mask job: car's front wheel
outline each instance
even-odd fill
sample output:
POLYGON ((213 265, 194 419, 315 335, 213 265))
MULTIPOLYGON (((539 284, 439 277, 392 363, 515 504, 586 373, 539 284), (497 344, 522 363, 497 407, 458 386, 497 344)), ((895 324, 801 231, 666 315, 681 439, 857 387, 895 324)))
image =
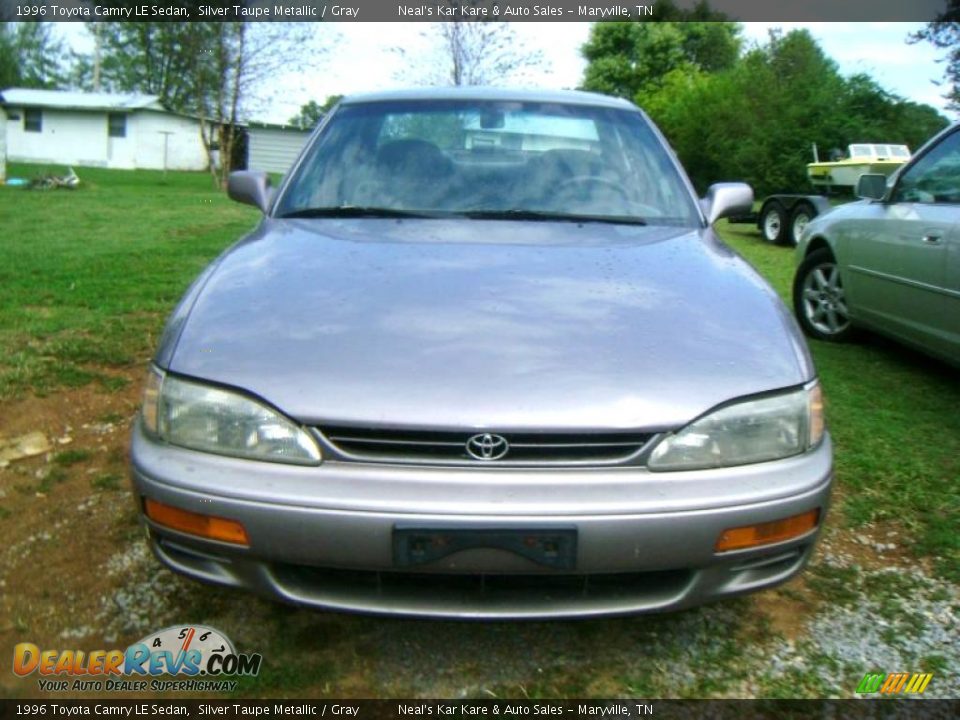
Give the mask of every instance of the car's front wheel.
POLYGON ((829 250, 822 248, 809 254, 800 265, 794 280, 793 293, 794 310, 805 333, 812 337, 826 341, 841 342, 850 340, 854 333, 844 292, 842 278, 837 262, 829 250))

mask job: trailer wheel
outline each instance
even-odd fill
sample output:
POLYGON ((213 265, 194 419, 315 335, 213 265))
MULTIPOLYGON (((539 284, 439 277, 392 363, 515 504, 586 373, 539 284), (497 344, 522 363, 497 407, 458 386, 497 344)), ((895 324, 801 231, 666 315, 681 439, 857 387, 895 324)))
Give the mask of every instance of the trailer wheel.
POLYGON ((774 200, 767 203, 762 209, 759 222, 762 236, 766 242, 774 244, 784 244, 786 240, 788 226, 786 209, 779 201, 774 200))
POLYGON ((790 216, 789 231, 789 240, 791 245, 796 246, 803 231, 806 226, 817 214, 816 209, 808 202, 802 201, 795 206, 790 216))

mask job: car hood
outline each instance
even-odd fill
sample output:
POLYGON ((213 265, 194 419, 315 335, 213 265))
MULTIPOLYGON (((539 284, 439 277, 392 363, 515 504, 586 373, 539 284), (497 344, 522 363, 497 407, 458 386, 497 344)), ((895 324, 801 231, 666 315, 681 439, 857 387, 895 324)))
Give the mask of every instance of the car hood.
POLYGON ((807 349, 790 315, 762 279, 708 230, 587 223, 468 220, 266 220, 252 235, 226 252, 195 285, 169 326, 156 361, 174 372, 245 389, 302 422, 381 426, 510 429, 663 429, 679 426, 728 399, 796 385, 814 376, 807 349))

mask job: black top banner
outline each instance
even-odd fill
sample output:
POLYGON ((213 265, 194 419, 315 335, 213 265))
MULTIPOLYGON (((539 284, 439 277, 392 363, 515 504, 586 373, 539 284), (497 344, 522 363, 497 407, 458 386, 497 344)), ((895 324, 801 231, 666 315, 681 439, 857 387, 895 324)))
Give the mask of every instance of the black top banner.
POLYGON ((36 718, 114 717, 121 718, 176 717, 250 718, 293 717, 329 720, 474 719, 514 720, 518 718, 538 718, 543 720, 639 720, 646 718, 681 720, 708 718, 712 720, 781 720, 823 718, 850 720, 935 720, 960 718, 960 700, 705 700, 701 701, 621 699, 617 700, 467 700, 457 701, 420 699, 398 700, 172 700, 154 699, 150 700, 0 700, 0 720, 29 717, 36 718))
MULTIPOLYGON (((663 19, 664 3, 639 0, 215 0, 200 2, 192 0, 0 0, 0 19, 7 21, 199 21, 406 22, 469 21, 534 21, 539 22, 652 21, 663 19)), ((808 22, 815 21, 828 22, 931 21, 947 11, 947 0, 709 0, 709 7, 739 21, 808 22)), ((674 0, 672 7, 690 9, 699 3, 694 0, 674 0)))

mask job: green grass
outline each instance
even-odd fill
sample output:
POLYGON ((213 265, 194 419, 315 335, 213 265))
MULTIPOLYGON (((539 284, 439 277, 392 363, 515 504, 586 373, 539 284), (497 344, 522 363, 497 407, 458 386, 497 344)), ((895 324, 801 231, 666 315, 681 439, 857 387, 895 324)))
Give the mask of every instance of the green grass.
MULTIPOLYGON (((164 319, 194 277, 218 253, 256 223, 257 211, 229 201, 205 173, 172 173, 76 168, 82 183, 78 190, 34 191, 0 185, 0 216, 4 217, 0 241, 0 400, 82 386, 97 380, 105 390, 121 390, 128 381, 109 371, 142 362, 152 352, 164 319)), ((8 177, 31 177, 45 171, 43 167, 9 164, 8 177)))
POLYGON ((49 468, 38 484, 37 489, 40 492, 46 494, 52 490, 54 486, 67 481, 69 477, 65 470, 62 466, 56 465, 49 468))
MULTIPOLYGON (((954 368, 869 334, 857 343, 842 345, 813 341, 809 343, 824 389, 828 422, 835 445, 836 488, 842 501, 842 522, 855 528, 871 522, 887 522, 900 533, 892 541, 919 554, 936 556, 939 572, 950 579, 960 580, 960 411, 960 388, 954 368)), ((794 267, 794 250, 768 245, 748 226, 719 224, 723 238, 756 267, 788 302, 794 267)))
POLYGON ((91 451, 84 449, 74 449, 57 453, 53 458, 54 462, 59 465, 67 466, 83 462, 91 458, 93 454, 91 451))
POLYGON ((99 475, 91 480, 92 487, 99 490, 116 490, 120 489, 123 483, 123 479, 121 475, 117 473, 105 473, 99 475))

